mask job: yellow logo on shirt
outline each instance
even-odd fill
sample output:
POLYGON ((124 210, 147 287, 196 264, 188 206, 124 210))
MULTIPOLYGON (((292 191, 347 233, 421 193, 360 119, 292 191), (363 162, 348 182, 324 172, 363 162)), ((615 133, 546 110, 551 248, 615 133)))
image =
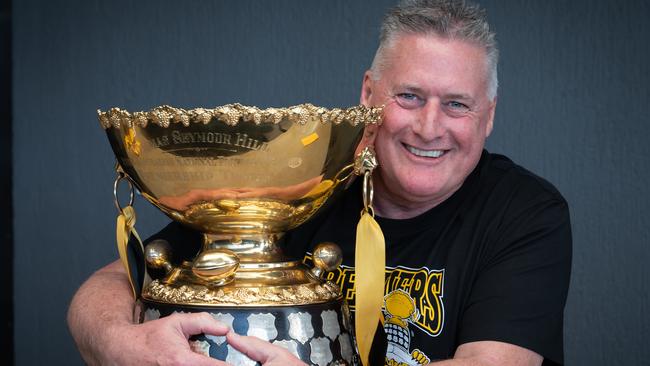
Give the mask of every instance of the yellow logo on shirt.
MULTIPOLYGON (((441 333, 444 323, 444 306, 442 300, 443 296, 444 270, 431 270, 425 267, 414 269, 400 266, 393 268, 387 267, 385 271, 385 294, 389 295, 399 289, 411 299, 407 303, 402 297, 391 299, 391 302, 398 301, 390 306, 396 313, 388 312, 393 315, 394 321, 401 319, 404 323, 408 318, 409 322, 432 336, 436 336, 441 333), (414 307, 413 309, 410 304, 412 300, 414 307), (417 312, 418 316, 414 316, 417 312)), ((347 301, 351 310, 354 310, 354 300, 355 292, 354 288, 355 278, 354 267, 342 266, 326 274, 326 279, 335 283, 342 289, 343 296, 347 301)), ((308 253, 304 260, 306 264, 311 265, 311 257, 308 253)))

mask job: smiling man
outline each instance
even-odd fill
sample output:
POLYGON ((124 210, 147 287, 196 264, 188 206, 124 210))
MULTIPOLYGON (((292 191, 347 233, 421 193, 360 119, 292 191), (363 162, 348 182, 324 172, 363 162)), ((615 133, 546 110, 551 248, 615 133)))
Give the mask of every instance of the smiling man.
POLYGON ((486 54, 485 48, 466 40, 440 36, 433 32, 419 33, 404 32, 388 35, 376 57, 373 68, 365 74, 362 91, 362 103, 369 105, 384 105, 384 124, 378 129, 375 143, 380 169, 376 181, 377 199, 375 203, 377 210, 382 212, 384 217, 401 218, 414 217, 441 203, 459 189, 465 179, 476 166, 482 153, 485 140, 491 132, 496 104, 495 86, 490 86, 490 80, 497 80, 491 74, 497 72, 491 66, 486 54))
MULTIPOLYGON (((434 1, 414 0, 401 2, 384 20, 379 47, 372 66, 363 79, 361 103, 372 106, 385 105, 383 125, 367 129, 362 143, 375 145, 379 166, 374 175, 376 217, 386 239, 385 295, 382 332, 377 332, 372 364, 401 365, 550 365, 563 363, 563 311, 568 287, 571 257, 571 235, 567 203, 552 185, 503 156, 488 153, 483 147, 493 128, 496 104, 498 54, 494 37, 480 8, 460 1, 434 1)), ((128 283, 119 263, 113 263, 93 275, 81 288, 72 302, 68 318, 71 330, 85 359, 90 363, 221 365, 225 363, 191 353, 187 337, 202 332, 227 336, 230 344, 266 366, 300 364, 288 351, 252 337, 237 336, 205 314, 178 314, 142 324, 131 324, 132 300, 128 283)), ((286 249, 292 256, 303 256, 316 244, 327 240, 340 244, 345 262, 328 276, 342 286, 354 307, 354 256, 355 229, 362 206, 360 181, 356 182, 325 212, 286 236, 286 249)), ((173 243, 192 235, 173 223, 158 235, 173 243)))

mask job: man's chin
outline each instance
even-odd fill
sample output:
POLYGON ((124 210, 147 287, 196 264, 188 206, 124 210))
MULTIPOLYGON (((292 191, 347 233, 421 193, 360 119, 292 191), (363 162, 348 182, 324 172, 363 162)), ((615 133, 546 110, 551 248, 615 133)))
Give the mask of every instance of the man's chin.
POLYGON ((417 202, 424 202, 429 201, 436 200, 437 197, 444 196, 444 187, 437 185, 432 185, 432 181, 430 179, 428 182, 424 182, 419 184, 412 182, 402 186, 402 195, 410 201, 417 202))

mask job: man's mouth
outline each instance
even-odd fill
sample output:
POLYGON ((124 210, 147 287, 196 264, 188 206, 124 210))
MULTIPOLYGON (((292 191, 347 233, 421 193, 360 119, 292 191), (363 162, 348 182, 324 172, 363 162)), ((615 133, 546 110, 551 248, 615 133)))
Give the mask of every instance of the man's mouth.
POLYGON ((437 158, 443 155, 446 151, 444 150, 422 150, 406 144, 404 144, 405 148, 411 153, 417 156, 431 158, 437 158))

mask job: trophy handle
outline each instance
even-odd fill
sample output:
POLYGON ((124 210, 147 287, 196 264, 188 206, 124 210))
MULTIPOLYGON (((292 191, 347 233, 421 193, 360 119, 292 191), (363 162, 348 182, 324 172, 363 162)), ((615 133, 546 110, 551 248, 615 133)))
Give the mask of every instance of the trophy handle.
POLYGON ((141 239, 135 229, 136 215, 133 207, 134 195, 133 185, 119 165, 116 166, 117 176, 113 188, 115 204, 119 212, 117 219, 116 235, 116 239, 119 256, 127 274, 134 298, 138 299, 145 284, 151 282, 144 264, 145 254, 141 239), (125 179, 128 184, 130 192, 128 206, 121 207, 117 191, 118 191, 119 182, 125 179))

